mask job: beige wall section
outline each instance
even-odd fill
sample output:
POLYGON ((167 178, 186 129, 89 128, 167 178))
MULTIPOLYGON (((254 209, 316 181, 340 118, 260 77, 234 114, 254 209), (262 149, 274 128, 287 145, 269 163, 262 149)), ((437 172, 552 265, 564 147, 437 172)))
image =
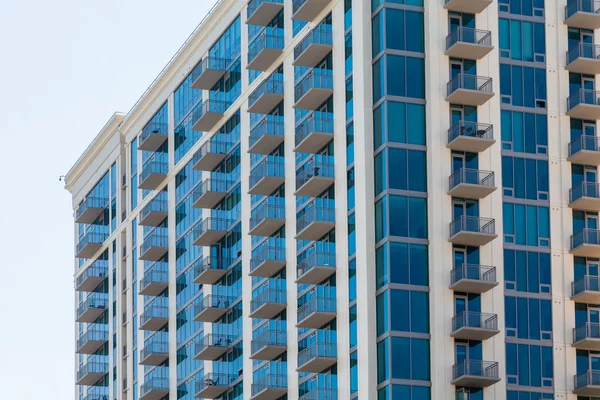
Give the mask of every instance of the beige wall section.
POLYGON ((570 119, 566 114, 567 99, 569 95, 568 72, 565 68, 568 45, 567 27, 564 23, 566 1, 553 2, 545 1, 547 85, 548 141, 550 187, 551 267, 552 289, 554 384, 556 399, 576 400, 577 396, 572 393, 574 386, 573 378, 576 373, 575 350, 572 346, 572 330, 575 326, 574 313, 574 302, 570 301, 571 283, 574 277, 573 256, 569 254, 570 244, 570 237, 572 233, 572 212, 568 205, 571 185, 571 163, 567 161, 570 138, 570 119))

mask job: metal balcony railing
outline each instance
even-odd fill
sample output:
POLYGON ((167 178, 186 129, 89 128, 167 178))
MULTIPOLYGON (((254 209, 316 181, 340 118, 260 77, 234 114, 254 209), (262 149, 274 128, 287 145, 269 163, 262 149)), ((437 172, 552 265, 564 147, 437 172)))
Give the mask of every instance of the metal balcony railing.
POLYGON ((85 375, 90 374, 106 374, 108 371, 108 363, 101 362, 97 361, 90 361, 83 365, 77 372, 77 381, 81 380, 85 375))
POLYGON ((141 210, 140 215, 140 219, 144 220, 143 219, 153 212, 159 212, 164 213, 168 212, 168 200, 159 198, 154 198, 141 210))
POLYGON ((299 322, 302 321, 312 314, 315 313, 336 313, 336 299, 329 297, 315 296, 298 308, 297 315, 297 319, 299 322))
POLYGON ((586 275, 578 279, 577 279, 571 283, 571 288, 572 296, 575 296, 586 291, 597 292, 600 294, 600 277, 595 276, 586 275))
POLYGON ((451 47, 458 42, 480 45, 485 46, 491 46, 492 42, 491 31, 479 30, 470 28, 462 27, 456 27, 446 38, 446 48, 447 50, 451 47))
POLYGON ((567 65, 574 61, 578 58, 595 59, 595 60, 600 58, 600 46, 595 44, 588 43, 584 43, 580 42, 567 51, 566 56, 566 63, 567 65))
POLYGON ((210 387, 227 387, 233 382, 237 379, 237 375, 224 374, 220 373, 206 373, 201 379, 196 382, 196 393, 200 392, 210 387))
POLYGON ((262 82, 249 96, 248 99, 249 106, 252 106, 262 95, 267 94, 274 94, 283 95, 284 91, 284 81, 283 74, 279 73, 275 73, 262 82))
POLYGON ((578 185, 574 187, 569 190, 569 198, 571 203, 583 197, 600 198, 600 184, 598 183, 583 182, 578 185))
POLYGON ((92 228, 89 228, 80 239, 76 247, 76 254, 78 254, 89 244, 94 244, 101 245, 108 237, 108 233, 103 231, 105 229, 97 229, 93 225, 92 228))
POLYGON ((567 101, 567 110, 569 111, 579 105, 589 105, 596 106, 600 105, 600 91, 591 90, 585 89, 579 89, 570 95, 567 101))
POLYGON ((490 187, 495 187, 495 176, 493 171, 487 171, 475 169, 465 168, 460 168, 452 174, 449 178, 449 184, 450 190, 460 184, 478 185, 490 187))
POLYGON ((286 295, 286 291, 282 289, 273 289, 269 288, 262 291, 253 297, 251 303, 251 313, 254 312, 262 306, 268 303, 284 304, 287 302, 286 295))
POLYGON ((314 156, 296 171, 296 188, 298 189, 311 179, 314 178, 334 178, 334 165, 331 157, 314 157, 314 156))
POLYGON ((266 261, 278 261, 285 262, 286 259, 285 254, 285 240, 278 238, 269 237, 262 242, 253 250, 251 260, 251 271, 253 271, 263 263, 266 261))
POLYGON ((160 175, 166 175, 168 172, 168 163, 165 158, 167 157, 160 155, 164 153, 156 153, 147 160, 142 167, 142 171, 140 175, 140 182, 145 180, 151 175, 155 174, 160 175))
POLYGON ((481 92, 492 93, 493 86, 492 85, 492 78, 472 75, 464 74, 460 73, 455 76, 448 82, 447 87, 447 97, 457 90, 461 89, 477 91, 481 92))
POLYGON ((600 137, 585 135, 581 135, 569 143, 569 157, 581 151, 587 151, 600 152, 600 137))
POLYGON ((108 207, 109 201, 108 197, 92 196, 88 196, 84 201, 80 203, 75 213, 75 220, 77 220, 83 215, 85 211, 92 208, 97 209, 103 209, 108 207))
POLYGON ((267 157, 258 163, 252 170, 250 174, 250 187, 255 186, 262 178, 267 177, 276 177, 283 178, 285 175, 285 167, 283 157, 271 156, 267 157))
POLYGON ((268 114, 263 118, 254 126, 250 132, 250 147, 254 146, 262 137, 267 136, 284 136, 284 120, 283 116, 278 115, 274 115, 268 114))
POLYGON ((143 240, 141 247, 141 254, 145 253, 149 248, 154 247, 168 248, 168 228, 158 227, 147 233, 143 240))
POLYGON ((453 366, 453 381, 463 376, 471 376, 496 379, 499 377, 499 367, 497 362, 476 360, 465 360, 458 363, 453 366))
POLYGON ((216 154, 223 155, 228 153, 231 144, 225 141, 217 139, 211 139, 204 143, 198 150, 194 155, 192 159, 192 165, 196 164, 204 157, 209 154, 216 154))
POLYGON ((212 256, 205 257, 201 257, 193 263, 194 275, 196 277, 200 276, 202 273, 208 270, 226 270, 232 264, 232 260, 228 258, 212 256))
POLYGON ((140 290, 142 290, 152 283, 168 283, 168 262, 156 262, 146 270, 143 277, 140 282, 140 290))
POLYGON ((574 376, 574 386, 576 390, 589 386, 600 386, 600 370, 588 370, 578 374, 574 376))
POLYGON ((169 310, 167 305, 164 305, 153 303, 146 305, 143 312, 140 317, 140 325, 142 325, 151 319, 155 318, 166 319, 168 318, 168 312, 169 310))
POLYGON ((222 58, 218 57, 208 56, 201 61, 194 69, 191 74, 191 81, 193 82, 197 80, 197 78, 207 71, 211 70, 216 71, 226 71, 228 67, 232 60, 226 58, 222 58))
POLYGON ((93 309, 104 310, 108 308, 108 294, 104 293, 94 293, 96 292, 90 294, 83 300, 79 304, 77 311, 77 318, 81 317, 86 311, 93 309))
POLYGON ((306 74, 302 79, 295 87, 295 101, 298 102, 306 93, 312 89, 333 89, 333 71, 326 69, 315 68, 306 74))
POLYGON ((496 272, 496 268, 494 267, 478 265, 479 264, 462 264, 455 268, 451 272, 451 284, 454 284, 463 279, 475 280, 490 283, 497 283, 496 272))
POLYGON ((323 133, 330 133, 333 137, 334 129, 334 117, 333 113, 327 112, 321 112, 315 111, 304 120, 296 127, 295 134, 295 145, 297 146, 312 133, 316 132, 323 133))
POLYGON ((285 219, 285 199, 281 197, 268 197, 260 203, 255 207, 251 210, 250 226, 250 230, 254 229, 256 226, 266 219, 285 219))
POLYGON ((273 374, 270 373, 265 375, 261 378, 256 381, 252 384, 252 397, 268 389, 282 389, 287 388, 287 375, 273 374))
POLYGON ((455 331, 464 327, 467 328, 476 328, 492 330, 498 330, 498 319, 496 314, 492 314, 476 312, 470 312, 466 311, 459 314, 453 317, 452 322, 452 330, 455 331))
POLYGON ((221 309, 229 308, 236 299, 236 298, 232 296, 212 295, 205 295, 196 303, 194 307, 194 311, 195 315, 199 314, 209 308, 223 308, 221 309))
POLYGON ((282 50, 284 47, 284 38, 283 34, 280 30, 276 29, 266 29, 256 37, 252 42, 249 47, 248 54, 248 63, 250 64, 256 57, 259 53, 265 49, 275 49, 282 50))
POLYGON ((593 229, 587 229, 587 228, 579 231, 571 236, 571 250, 572 250, 582 245, 600 245, 600 231, 593 229))
POLYGON ((195 343, 195 350, 196 354, 200 353, 209 347, 215 347, 228 348, 233 344, 236 339, 236 337, 232 335, 218 334, 207 334, 195 343))
POLYGON ((141 386, 140 391, 140 395, 144 395, 154 390, 165 391, 169 390, 169 379, 165 377, 149 377, 141 386))
POLYGON ((316 203, 307 206, 304 213, 296 220, 297 233, 299 233, 306 228, 311 224, 316 222, 320 222, 335 223, 335 208, 324 205, 320 205, 316 203))
POLYGON ((108 260, 97 260, 89 266, 77 277, 76 282, 76 287, 80 287, 87 279, 92 278, 96 278, 103 279, 107 277, 108 271, 108 260))
POLYGON ((164 136, 168 135, 168 124, 164 122, 158 122, 154 121, 146 125, 142 130, 139 140, 139 142, 143 142, 151 135, 164 135, 164 136))
POLYGON ((251 348, 252 354, 256 353, 260 350, 268 346, 287 346, 287 332, 279 330, 267 329, 258 335, 252 340, 251 344, 251 348))
POLYGON ((565 6, 565 16, 567 20, 569 18, 577 12, 581 12, 597 14, 600 13, 600 1, 594 0, 574 0, 570 2, 565 6))
POLYGON ((263 3, 267 3, 284 4, 284 0, 251 0, 248 4, 247 15, 247 17, 249 20, 256 11, 263 3))
POLYGON ((76 344, 78 350, 82 347, 87 343, 92 341, 97 342, 108 342, 108 331, 106 325, 96 324, 91 324, 88 329, 80 334, 76 344))
POLYGON ((479 233, 486 234, 495 234, 495 220, 490 218, 486 218, 473 216, 464 216, 464 215, 457 218, 450 223, 450 236, 453 236, 458 233, 461 232, 479 233))
POLYGON ((325 267, 335 269, 336 267, 336 253, 313 252, 297 264, 297 276, 300 277, 304 275, 315 267, 325 267))
POLYGON ((493 126, 489 124, 486 124, 461 120, 455 123, 448 131, 448 143, 452 142, 452 141, 461 136, 489 140, 493 140, 493 126))
POLYGON ((573 328, 573 342, 575 343, 582 340, 589 339, 600 339, 600 323, 595 323, 587 322, 577 327, 573 328))
POLYGON ((156 340, 151 340, 145 344, 140 353, 140 359, 142 360, 153 354, 168 354, 169 350, 168 342, 164 341, 156 340))
POLYGON ((212 192, 223 193, 227 193, 233 182, 228 180, 224 180, 218 179, 207 178, 196 186, 192 193, 192 203, 194 203, 201 197, 207 193, 212 192))
POLYGON ((199 237, 205 233, 209 231, 228 231, 234 222, 232 219, 223 218, 219 217, 207 217, 199 222, 193 229, 192 235, 194 241, 199 237))

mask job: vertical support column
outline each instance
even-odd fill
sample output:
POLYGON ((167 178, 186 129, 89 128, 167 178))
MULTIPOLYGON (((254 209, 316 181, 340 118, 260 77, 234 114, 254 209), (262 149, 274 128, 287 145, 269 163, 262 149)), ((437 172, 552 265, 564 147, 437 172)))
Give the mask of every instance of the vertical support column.
POLYGON ((371 30, 371 0, 359 0, 353 2, 352 20, 353 30, 353 54, 354 66, 353 71, 354 94, 355 170, 355 186, 356 200, 355 213, 357 249, 356 254, 356 280, 361 283, 357 286, 357 316, 358 398, 363 399, 377 399, 377 366, 372 360, 377 357, 376 335, 375 264, 374 190, 374 180, 372 94, 372 76, 371 55, 372 51, 371 30))

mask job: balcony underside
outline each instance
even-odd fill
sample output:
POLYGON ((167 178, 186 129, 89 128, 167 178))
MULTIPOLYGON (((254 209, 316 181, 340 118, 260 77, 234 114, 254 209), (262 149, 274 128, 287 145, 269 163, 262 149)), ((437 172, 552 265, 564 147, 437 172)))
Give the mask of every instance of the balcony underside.
POLYGON ((104 211, 106 207, 87 207, 75 220, 76 223, 91 224, 96 221, 96 220, 104 211))
POLYGON ((155 152, 167 139, 168 135, 156 132, 151 132, 145 139, 145 140, 139 143, 138 148, 139 150, 155 152))
POLYGON ((252 70, 265 71, 271 67, 277 59, 281 56, 283 52, 281 49, 271 48, 263 48, 248 64, 246 68, 252 70))
POLYGON ((205 346, 202 350, 195 354, 194 359, 198 360, 211 361, 216 360, 226 353, 229 347, 223 346, 205 346))
POLYGON ((142 330, 153 331, 157 331, 164 327, 168 322, 168 318, 152 317, 154 318, 150 318, 146 321, 140 325, 139 329, 142 330))
POLYGON ((579 57, 574 60, 568 64, 564 67, 570 72, 583 74, 594 75, 600 73, 600 59, 594 58, 579 57))
POLYGON ((598 351, 600 351, 600 339, 598 338, 584 338, 572 344, 572 347, 574 347, 579 350, 598 351))
POLYGON ((203 232, 194 240, 193 245, 198 246, 209 246, 217 243, 226 235, 227 231, 225 230, 207 230, 203 232))
POLYGON ((492 51, 494 47, 490 45, 485 45, 473 43, 469 43, 458 41, 445 51, 445 54, 453 58, 465 58, 475 60, 480 60, 490 52, 492 51))
POLYGON ((151 282, 147 284, 147 285, 140 289, 139 294, 142 295, 153 296, 157 296, 163 292, 168 288, 168 282, 151 282))
POLYGON ((580 150, 568 158, 568 161, 575 164, 594 166, 600 165, 600 151, 580 150))
POLYGON ((481 294, 486 292, 492 289, 499 284, 496 282, 490 282, 478 280, 468 279, 461 279, 450 286, 450 289, 459 292, 474 293, 481 294))
POLYGON ((302 328, 317 329, 323 326, 331 321, 336 318, 336 312, 313 312, 305 318, 297 323, 296 325, 298 328, 302 328))
POLYGON ((158 226, 168 215, 168 211, 152 211, 142 216, 140 216, 139 225, 144 226, 158 226))
POLYGON ((295 239, 300 240, 317 240, 321 238, 330 231, 335 228, 335 222, 329 222, 315 221, 311 223, 295 235, 295 239))
POLYGON ((139 365, 156 366, 160 365, 163 363, 168 359, 168 354, 166 353, 151 353, 145 358, 139 361, 139 365))
POLYGON ((492 0, 451 0, 445 3, 444 7, 450 11, 466 13, 475 14, 482 12, 486 8, 492 3, 492 0))
POLYGON ((253 227, 249 232, 250 235, 257 236, 261 236, 265 237, 270 236, 284 226, 285 222, 285 219, 271 218, 264 218, 253 227))
POLYGON ((87 340, 86 342, 79 347, 76 351, 77 354, 93 354, 108 341, 106 340, 87 340))
POLYGON ((224 114, 220 112, 216 112, 207 110, 197 120, 192 127, 192 130, 198 131, 205 132, 211 131, 219 121, 223 118, 224 114))
POLYGON ((284 5, 280 3, 276 3, 265 1, 259 5, 259 7, 255 9, 251 16, 246 20, 246 23, 251 25, 266 26, 276 17, 279 12, 283 9, 284 5))
POLYGON ((261 348, 254 353, 250 355, 250 358, 254 360, 272 360, 278 357, 282 354, 287 351, 287 346, 277 345, 266 345, 261 348))
POLYGON ((574 390, 573 393, 579 396, 600 397, 600 383, 597 385, 588 385, 574 390))
POLYGON ((314 357, 305 363, 297 367, 297 372, 319 373, 332 366, 337 363, 337 358, 333 357, 314 357))
POLYGON ((167 247, 157 246, 149 246, 139 257, 140 260, 149 261, 157 261, 160 259, 167 253, 168 249, 167 247))
POLYGON ((334 267, 326 266, 315 266, 296 279, 296 284, 312 284, 316 285, 322 282, 328 278, 336 272, 334 267))
POLYGON ((600 119, 600 105, 586 104, 580 103, 569 110, 566 114, 570 117, 580 119, 593 120, 600 119))
POLYGON ((317 110, 327 99, 333 95, 333 89, 329 89, 317 88, 314 87, 307 90, 305 94, 299 99, 298 99, 294 105, 294 109, 313 110, 317 110))
POLYGON ((577 256, 585 257, 600 258, 600 245, 584 243, 570 250, 570 254, 577 256))
POLYGON ((226 313, 228 309, 227 307, 216 306, 214 307, 207 307, 194 316, 194 321, 198 322, 211 323, 215 322, 220 318, 226 313))
POLYGON ((274 151, 284 140, 284 136, 278 135, 265 134, 258 139, 248 150, 248 153, 259 154, 263 154, 267 155, 274 151))
POLYGON ((207 399, 216 399, 221 398, 222 394, 226 392, 228 388, 227 386, 212 385, 208 385, 196 393, 194 397, 198 398, 207 399))
POLYGON ((284 98, 283 94, 266 92, 259 96, 248 108, 248 112, 252 113, 263 114, 267 114, 273 110, 284 98))
POLYGON ((206 284, 211 285, 215 283, 219 280, 226 274, 226 270, 222 269, 210 268, 206 268, 208 269, 203 270, 200 274, 196 276, 193 282, 195 284, 206 284))
POLYGON ((261 277, 270 277, 276 274, 284 268, 287 262, 280 260, 265 260, 259 264, 253 269, 249 273, 250 276, 261 277))
POLYGON ((496 186, 491 186, 476 184, 463 183, 459 183, 448 191, 448 195, 455 197, 473 199, 481 199, 486 197, 492 193, 496 190, 496 186))
POLYGON ((464 375, 454 380, 450 383, 456 386, 467 387, 479 388, 483 388, 488 387, 500 381, 499 378, 486 377, 469 375, 464 375))
POLYGON ((253 186, 249 189, 249 194, 266 195, 264 196, 271 194, 283 184, 284 184, 284 177, 278 177, 264 176, 253 186))
POLYGON ((304 138, 294 149, 294 152, 306 153, 315 154, 322 149, 333 140, 333 134, 324 132, 312 132, 304 138))
POLYGON ((139 400, 159 400, 163 398, 169 394, 169 390, 167 389, 152 389, 142 395, 140 395, 139 400))
POLYGON ((77 291, 87 292, 91 292, 99 286, 106 278, 106 276, 99 277, 97 276, 88 276, 74 289, 77 291))
POLYGON ((330 0, 306 0, 306 2, 299 8, 296 11, 292 16, 292 20, 307 21, 311 21, 319 15, 330 2, 330 0))
MULTIPOLYGON (((564 21, 567 26, 593 30, 600 28, 600 15, 596 13, 579 11, 574 13, 564 21)), ((596 3, 587 3, 595 6, 596 3)))
POLYGON ((459 135, 450 142, 446 147, 452 150, 469 152, 476 153, 482 152, 494 144, 496 140, 477 137, 467 136, 463 135, 459 135))
POLYGON ((316 197, 330 187, 334 182, 334 178, 318 176, 314 176, 309 179, 301 186, 295 191, 294 195, 301 196, 316 197))
POLYGON ((600 291, 596 291, 584 290, 572 296, 571 295, 571 300, 578 303, 596 304, 600 304, 600 291))
POLYGON ((329 54, 332 50, 332 45, 312 43, 293 61, 293 65, 297 66, 313 68, 329 54))
POLYGON ((84 312, 79 315, 76 319, 77 322, 87 323, 91 323, 98 319, 106 310, 106 308, 105 307, 99 308, 88 307, 84 312))
POLYGON ((197 198, 197 200, 191 206, 197 208, 209 209, 213 208, 220 202, 224 199, 227 193, 223 192, 207 191, 197 198))
POLYGON ((254 311, 249 314, 250 318, 261 319, 270 319, 274 317, 279 314, 286 309, 286 303, 277 303, 267 302, 258 307, 254 311))
POLYGON ((224 76, 226 71, 224 70, 213 69, 207 68, 201 73, 193 83, 192 86, 194 89, 205 90, 209 90, 214 87, 215 84, 224 76))
POLYGON ((466 89, 459 88, 452 92, 445 100, 451 103, 456 104, 474 106, 480 106, 486 103, 490 99, 495 95, 492 93, 482 91, 466 89))
POLYGON ((462 327, 449 334, 456 339, 481 341, 489 339, 499 333, 499 330, 481 328, 473 327, 462 327))
POLYGON ((75 257, 78 258, 84 258, 88 259, 90 258, 95 254, 102 248, 102 244, 100 243, 90 243, 88 242, 82 247, 80 251, 76 253, 75 257))
POLYGON ((479 247, 487 244, 496 238, 498 236, 495 234, 486 233, 463 231, 459 231, 459 232, 450 237, 449 241, 454 244, 479 247))
POLYGON ((260 392, 252 396, 250 400, 276 400, 284 396, 287 392, 287 388, 281 388, 267 387, 260 392))
POLYGON ((167 176, 166 174, 156 173, 149 173, 145 178, 145 179, 139 181, 139 189, 149 190, 153 190, 157 189, 160 184, 167 176))
POLYGON ((600 198, 596 197, 591 197, 583 196, 574 201, 569 204, 569 207, 578 210, 588 211, 592 212, 596 212, 600 211, 600 198))
POLYGON ((76 383, 77 385, 92 386, 105 376, 108 373, 104 372, 100 373, 101 372, 91 372, 82 376, 76 383))
POLYGON ((221 153, 205 153, 202 157, 198 158, 196 162, 193 164, 192 169, 196 170, 205 171, 212 171, 225 159, 226 155, 221 153))

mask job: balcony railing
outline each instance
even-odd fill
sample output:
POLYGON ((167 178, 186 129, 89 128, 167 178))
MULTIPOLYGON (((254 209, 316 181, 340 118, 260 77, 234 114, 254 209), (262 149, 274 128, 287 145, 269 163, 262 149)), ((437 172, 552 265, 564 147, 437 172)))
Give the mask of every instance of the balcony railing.
POLYGON ((279 56, 283 49, 285 41, 282 31, 275 29, 266 29, 256 37, 249 46, 248 55, 248 68, 263 71, 267 69, 279 56), (260 58, 262 52, 264 55, 266 50, 272 50, 269 54, 264 56, 262 60, 260 58))
POLYGON ((107 278, 108 270, 108 260, 103 260, 99 259, 90 265, 78 276, 76 280, 75 287, 77 291, 84 291, 91 292, 97 287, 107 278))
POLYGON ((318 16, 321 11, 330 3, 330 0, 293 0, 292 5, 292 11, 293 9, 292 18, 294 20, 304 21, 308 22, 311 21, 318 16))
POLYGON ((251 261, 251 268, 250 275, 253 276, 269 277, 280 271, 284 267, 286 262, 285 250, 285 239, 270 237, 261 242, 252 252, 251 261))
POLYGON ((295 152, 315 153, 320 150, 332 140, 334 136, 334 117, 333 113, 325 112, 314 112, 309 116, 296 128, 295 135, 295 152))
POLYGON ((460 168, 452 174, 449 178, 449 184, 450 190, 461 184, 476 185, 491 187, 495 187, 495 176, 493 171, 487 171, 475 169, 465 168, 460 168))
POLYGON ((335 273, 336 263, 336 253, 313 252, 297 264, 297 282, 303 284, 317 284, 335 273))
POLYGON ((196 382, 196 393, 195 397, 206 398, 210 398, 217 399, 223 392, 227 390, 227 387, 237 379, 237 375, 224 374, 220 373, 206 373, 201 379, 196 382), (216 397, 209 397, 214 396, 216 397))
POLYGON ((316 329, 335 318, 336 308, 336 299, 331 297, 315 296, 299 307, 297 311, 297 315, 298 327, 303 325, 312 319, 315 321, 307 323, 316 329))
POLYGON ((490 31, 480 30, 470 28, 462 27, 456 27, 446 38, 446 50, 450 49, 453 45, 459 42, 478 45, 485 46, 492 46, 492 39, 490 31))
POLYGON ((600 198, 600 184, 598 183, 583 182, 578 185, 570 189, 569 194, 569 198, 571 203, 572 203, 584 197, 592 198, 596 199, 600 198))
POLYGON ((252 396, 255 396, 263 392, 270 390, 278 389, 282 389, 280 393, 285 393, 287 390, 287 375, 273 374, 269 373, 264 376, 256 381, 252 385, 252 396))
POLYGON ((76 258, 89 258, 93 256, 102 246, 104 242, 108 237, 108 233, 103 231, 103 230, 93 227, 88 229, 80 239, 76 247, 76 258))
POLYGON ((584 43, 580 42, 567 51, 566 56, 566 64, 568 65, 577 59, 582 58, 596 60, 600 57, 600 46, 595 44, 588 43, 584 43))
POLYGON ((299 400, 338 400, 337 389, 330 389, 318 388, 310 391, 300 396, 299 400))
POLYGON ((594 0, 572 0, 565 7, 565 17, 568 25, 582 28, 593 29, 597 26, 597 22, 593 21, 594 17, 597 17, 600 12, 600 1, 594 0), (584 16, 578 19, 572 18, 577 16, 578 13, 586 14, 587 18, 584 16))
POLYGON ((106 327, 98 324, 93 324, 88 327, 88 329, 80 334, 76 344, 77 353, 88 354, 92 354, 105 343, 108 341, 108 331, 106 327))
MULTIPOLYGON (((306 365, 316 358, 324 358, 337 359, 337 344, 333 343, 329 343, 315 342, 310 345, 298 353, 298 363, 299 369, 302 369, 302 366, 306 365)), ((317 370, 321 368, 319 367, 317 370)))
POLYGON ((333 160, 328 157, 318 157, 314 156, 296 171, 296 183, 297 195, 308 196, 312 195, 313 197, 319 194, 329 187, 333 183, 334 175, 334 167, 333 160))
POLYGON ((461 120, 453 125, 448 131, 448 147, 454 150, 472 152, 480 152, 485 150, 495 142, 493 135, 493 125, 461 120))
POLYGON ((285 309, 287 301, 286 291, 283 289, 275 289, 270 288, 263 290, 252 298, 251 305, 251 318, 258 318, 269 319, 278 314, 285 309))
POLYGON ((492 78, 487 77, 464 74, 460 73, 455 76, 448 82, 447 87, 447 96, 450 97, 450 95, 456 91, 461 89, 480 92, 487 93, 491 94, 493 89, 492 84, 492 78))
POLYGON ((208 246, 217 243, 226 233, 232 226, 235 220, 218 217, 207 217, 196 224, 192 231, 192 236, 193 244, 199 246, 208 246))
POLYGON ((165 396, 169 391, 169 378, 163 377, 153 376, 155 377, 150 377, 141 385, 140 390, 140 400, 144 400, 145 396, 150 394, 151 391, 155 396, 151 398, 161 398, 165 396))
POLYGON ((262 154, 269 154, 275 150, 284 140, 284 135, 285 131, 284 126, 284 120, 282 116, 268 114, 254 126, 250 132, 250 146, 248 151, 251 153, 262 154))
POLYGON ((273 19, 279 11, 283 8, 284 0, 251 0, 248 4, 247 12, 247 16, 248 24, 257 25, 265 25, 273 19))
POLYGON ((494 287, 498 284, 496 276, 496 267, 484 266, 476 264, 466 264, 466 263, 458 266, 451 271, 451 287, 458 291, 464 291, 468 293, 482 293, 494 287))
POLYGON ((567 107, 567 111, 570 111, 579 105, 597 106, 600 105, 600 91, 591 90, 585 89, 579 89, 571 94, 568 99, 567 107))
POLYGON ((166 218, 168 213, 168 201, 161 196, 161 198, 154 198, 141 210, 140 215, 140 225, 147 226, 156 226, 166 218))
POLYGON ((194 108, 190 117, 193 122, 192 129, 198 131, 209 131, 213 129, 215 125, 223 116, 230 105, 228 101, 213 99, 206 99, 194 108))
POLYGON ((204 143, 194 155, 192 159, 192 165, 194 170, 211 171, 218 166, 225 157, 231 146, 231 144, 225 141, 213 138, 204 143))
POLYGON ((451 237, 461 232, 468 232, 475 233, 488 234, 492 235, 495 234, 495 220, 490 218, 486 218, 473 216, 464 216, 464 215, 457 218, 450 223, 450 235, 451 237))
POLYGON ((328 92, 333 90, 333 70, 316 68, 307 73, 295 87, 294 93, 296 105, 297 108, 302 108, 309 107, 306 109, 313 109, 323 103, 332 94, 328 92), (320 89, 324 95, 316 96, 316 100, 308 102, 306 105, 300 103, 301 100, 314 89, 320 89))
POLYGON ((486 378, 495 379, 499 379, 499 367, 497 362, 474 360, 465 360, 458 363, 453 366, 453 380, 457 380, 461 377, 466 376, 486 378))
POLYGON ((251 354, 253 355, 268 347, 273 346, 284 348, 288 347, 287 346, 287 332, 279 330, 267 329, 258 335, 252 340, 251 345, 251 354))
POLYGON ((252 209, 250 221, 250 234, 258 236, 270 236, 283 226, 285 222, 285 199, 280 197, 268 197, 252 209))
POLYGON ((257 164, 252 170, 250 174, 250 193, 253 194, 269 195, 284 183, 285 167, 283 157, 273 156, 268 156, 257 164))
POLYGON ((139 188, 144 189, 153 190, 157 188, 159 183, 161 182, 168 173, 168 163, 163 156, 156 157, 157 154, 163 154, 161 153, 154 153, 156 154, 146 161, 142 167, 142 171, 140 175, 139 184, 139 188))
POLYGON ((150 330, 154 331, 158 330, 168 323, 168 318, 169 310, 168 306, 163 298, 155 298, 163 301, 149 303, 144 307, 144 311, 140 317, 140 330, 150 330))
POLYGON ((583 340, 587 340, 591 339, 600 340, 600 323, 595 323, 587 322, 577 327, 573 328, 573 343, 575 343, 583 340))
POLYGON ((207 334, 198 341, 195 345, 195 350, 196 354, 202 353, 204 351, 208 348, 214 347, 227 349, 236 341, 236 337, 232 335, 218 334, 207 334))
POLYGON ((140 294, 156 296, 165 290, 168 286, 168 262, 156 262, 144 272, 144 275, 140 282, 140 294))
POLYGON ((75 214, 75 223, 93 223, 102 212, 108 207, 109 199, 106 197, 93 196, 89 196, 77 207, 75 214))
POLYGON ((95 361, 90 361, 83 365, 77 372, 77 383, 90 386, 100 380, 104 375, 108 373, 108 363, 101 362, 95 361))
POLYGON ((586 275, 578 279, 577 279, 571 283, 571 288, 572 298, 582 294, 586 292, 593 292, 599 300, 600 298, 600 277, 596 276, 586 275))
POLYGON ((335 208, 329 207, 327 203, 325 204, 315 203, 306 207, 304 213, 296 220, 297 238, 303 240, 318 240, 328 232, 335 226, 335 208))
POLYGON ((590 387, 594 387, 596 389, 594 397, 600 393, 600 370, 588 370, 578 374, 574 376, 574 381, 575 393, 583 389, 590 387))
POLYGON ((152 338, 149 342, 145 343, 140 353, 140 364, 145 365, 159 365, 163 362, 168 358, 169 349, 169 345, 167 341, 162 341, 161 338, 152 338))
POLYGON ((92 322, 102 315, 104 311, 108 308, 108 295, 105 293, 90 293, 84 300, 79 303, 77 310, 77 322, 92 322))
POLYGON ((140 247, 140 254, 139 258, 142 260, 153 261, 157 261, 167 253, 168 249, 168 229, 163 227, 156 227, 144 237, 142 244, 140 247))
POLYGON ((587 245, 591 245, 593 246, 600 245, 600 231, 593 229, 587 229, 587 228, 579 231, 571 236, 571 250, 574 250, 580 246, 587 245))
POLYGON ((315 67, 317 63, 321 61, 331 50, 332 46, 332 27, 328 24, 321 24, 307 34, 303 40, 294 48, 294 65, 296 66, 315 67))
POLYGON ((568 148, 569 154, 569 158, 571 159, 576 157, 576 155, 586 153, 596 153, 591 160, 582 160, 583 162, 576 160, 578 163, 582 163, 586 165, 596 165, 600 163, 598 160, 600 160, 600 138, 596 136, 580 135, 579 137, 570 142, 568 148))
POLYGON ((146 125, 143 129, 139 139, 139 143, 138 147, 140 150, 155 151, 162 145, 167 138, 168 134, 168 124, 165 122, 161 122, 153 121, 146 125))
POLYGON ((204 322, 213 322, 223 316, 236 299, 232 296, 212 295, 205 295, 194 305, 194 320, 204 322))
POLYGON ((232 263, 231 259, 223 257, 208 256, 200 258, 194 262, 192 267, 194 270, 194 283, 199 284, 213 284, 221 278, 232 263))
POLYGON ((225 73, 231 61, 230 59, 208 56, 201 61, 194 69, 191 74, 192 88, 208 90, 214 86, 225 73))
POLYGON ((462 328, 476 328, 488 330, 498 330, 498 320, 496 314, 492 314, 476 312, 469 312, 465 311, 453 317, 452 322, 452 330, 456 331, 462 328))
POLYGON ((252 110, 253 106, 262 98, 266 96, 274 95, 274 100, 268 103, 265 107, 261 107, 260 113, 264 113, 265 114, 271 111, 279 102, 283 98, 284 90, 284 83, 283 74, 275 73, 261 83, 249 96, 248 101, 250 112, 257 112, 259 111, 252 110))
POLYGON ((226 195, 229 189, 232 185, 232 182, 228 180, 214 179, 208 178, 198 184, 192 193, 192 205, 197 208, 201 208, 210 209, 217 205, 226 195))

